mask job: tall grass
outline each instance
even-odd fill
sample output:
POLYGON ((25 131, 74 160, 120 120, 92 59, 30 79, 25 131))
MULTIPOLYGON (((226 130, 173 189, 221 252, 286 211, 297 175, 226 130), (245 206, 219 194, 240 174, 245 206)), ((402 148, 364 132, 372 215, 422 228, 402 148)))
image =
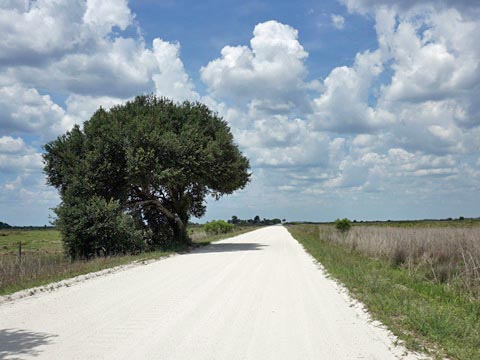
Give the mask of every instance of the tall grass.
POLYGON ((72 277, 120 265, 127 264, 133 261, 153 259, 167 255, 168 252, 155 251, 136 255, 127 255, 111 257, 100 257, 85 261, 78 260, 72 262, 64 255, 60 253, 55 254, 39 253, 27 253, 22 255, 21 263, 15 256, 7 255, 0 255, 0 295, 9 294, 19 290, 42 285, 72 277))
POLYGON ((320 239, 343 245, 372 257, 388 260, 392 265, 405 268, 413 275, 420 275, 435 283, 444 283, 461 289, 480 299, 480 227, 455 228, 437 227, 421 227, 413 228, 377 226, 355 226, 345 233, 340 232, 330 225, 319 225, 319 232, 320 239))

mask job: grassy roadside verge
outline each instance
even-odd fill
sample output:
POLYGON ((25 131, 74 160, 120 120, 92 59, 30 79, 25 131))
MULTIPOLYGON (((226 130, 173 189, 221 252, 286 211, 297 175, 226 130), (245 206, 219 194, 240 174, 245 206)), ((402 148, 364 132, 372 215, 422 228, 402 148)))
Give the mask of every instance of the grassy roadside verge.
POLYGON ((192 237, 194 243, 201 245, 207 245, 213 242, 229 238, 249 232, 256 230, 261 228, 261 226, 240 226, 230 233, 213 235, 208 235, 205 233, 199 232, 197 231, 192 237))
MULTIPOLYGON (((41 252, 36 249, 30 252, 26 252, 22 259, 22 264, 19 265, 14 255, 10 254, 0 255, 0 296, 5 295, 9 295, 15 292, 22 290, 44 285, 78 276, 122 265, 161 258, 176 253, 189 251, 193 248, 176 249, 169 251, 160 251, 148 252, 135 255, 130 255, 100 258, 96 258, 88 261, 77 261, 71 262, 56 248, 45 251, 41 252)), ((227 234, 222 234, 211 236, 200 236, 194 242, 194 246, 204 246, 210 244, 211 242, 235 236, 258 229, 258 227, 244 227, 227 234)), ((53 234, 55 239, 59 234, 53 234)))
POLYGON ((7 261, 0 259, 0 268, 13 267, 9 272, 16 271, 18 275, 12 279, 11 276, 2 276, 4 281, 0 281, 0 295, 8 295, 18 291, 44 285, 101 270, 131 263, 135 261, 144 261, 163 257, 171 254, 174 252, 162 252, 158 251, 133 255, 118 256, 114 257, 97 258, 87 261, 79 261, 69 262, 62 254, 48 255, 43 255, 32 257, 26 256, 21 265, 11 263, 6 264, 7 261))
POLYGON ((436 357, 446 356, 457 359, 480 359, 480 302, 459 291, 450 288, 442 284, 436 284, 411 274, 405 269, 395 267, 386 261, 370 258, 344 246, 320 239, 317 225, 294 225, 287 227, 293 237, 297 239, 313 257, 323 265, 331 276, 344 284, 355 298, 362 302, 374 317, 382 322, 411 349, 424 351, 429 348, 436 357))

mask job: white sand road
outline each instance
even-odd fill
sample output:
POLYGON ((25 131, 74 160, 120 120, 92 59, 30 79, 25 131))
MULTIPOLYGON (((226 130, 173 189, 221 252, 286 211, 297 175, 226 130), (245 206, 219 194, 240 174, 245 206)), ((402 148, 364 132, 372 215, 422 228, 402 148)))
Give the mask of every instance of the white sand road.
POLYGON ((394 345, 387 331, 367 321, 367 316, 355 306, 333 281, 329 280, 298 243, 283 226, 272 226, 221 241, 188 254, 176 256, 91 279, 52 291, 0 304, 0 359, 260 359, 382 359, 413 358, 402 348, 394 345))

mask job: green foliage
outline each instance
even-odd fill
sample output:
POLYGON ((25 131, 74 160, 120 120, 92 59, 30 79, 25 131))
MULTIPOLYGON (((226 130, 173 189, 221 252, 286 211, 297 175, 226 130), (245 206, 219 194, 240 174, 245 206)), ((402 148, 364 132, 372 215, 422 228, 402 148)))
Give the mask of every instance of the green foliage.
POLYGON ((351 226, 351 221, 347 218, 343 218, 345 219, 338 219, 335 221, 335 225, 336 229, 343 233, 349 232, 347 231, 350 230, 351 226))
POLYGON ((0 221, 0 229, 8 229, 12 227, 8 224, 0 221))
POLYGON ((211 235, 224 234, 232 232, 234 230, 235 226, 222 220, 213 220, 215 221, 208 222, 204 225, 204 229, 207 234, 211 235))
POLYGON ((77 126, 55 140, 45 145, 44 161, 48 182, 59 190, 63 204, 57 211, 59 224, 63 223, 63 234, 81 234, 76 231, 76 221, 63 221, 62 217, 78 218, 86 215, 83 207, 93 198, 98 197, 108 202, 117 201, 121 212, 131 214, 136 229, 141 230, 151 246, 169 247, 175 243, 189 243, 186 229, 190 216, 201 217, 206 212, 205 198, 209 195, 216 199, 245 187, 249 180, 249 162, 240 152, 226 123, 203 104, 186 102, 178 104, 166 99, 153 96, 139 96, 135 100, 113 108, 107 111, 101 108, 84 124, 83 129, 77 126))
POLYGON ((66 252, 74 259, 78 258, 87 259, 97 256, 108 256, 118 254, 137 253, 144 249, 144 245, 141 232, 134 228, 133 219, 128 215, 122 212, 119 201, 115 200, 107 201, 100 197, 93 197, 86 202, 71 204, 63 203, 55 209, 58 217, 57 225, 63 237, 66 252))
POLYGON ((282 223, 282 220, 278 218, 269 219, 265 218, 261 221, 260 216, 256 215, 253 219, 240 219, 236 216, 235 215, 227 222, 236 225, 248 226, 249 225, 274 225, 282 223))

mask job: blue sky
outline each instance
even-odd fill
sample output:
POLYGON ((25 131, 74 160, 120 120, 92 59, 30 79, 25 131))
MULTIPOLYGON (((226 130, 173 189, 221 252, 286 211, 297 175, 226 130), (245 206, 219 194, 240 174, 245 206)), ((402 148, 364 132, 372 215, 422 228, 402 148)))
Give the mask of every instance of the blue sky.
POLYGON ((436 0, 404 1, 369 0, 289 1, 195 1, 57 0, 1 0, 0 6, 0 93, 0 220, 17 225, 46 225, 59 198, 54 189, 47 187, 42 172, 41 145, 89 118, 95 109, 122 103, 141 93, 154 93, 181 101, 186 99, 204 102, 227 120, 242 151, 251 159, 253 179, 246 189, 219 201, 208 200, 206 220, 232 217, 278 217, 293 220, 332 220, 338 217, 369 220, 465 217, 480 217, 480 80, 480 44, 475 40, 480 30, 480 7, 471 1, 436 0))

